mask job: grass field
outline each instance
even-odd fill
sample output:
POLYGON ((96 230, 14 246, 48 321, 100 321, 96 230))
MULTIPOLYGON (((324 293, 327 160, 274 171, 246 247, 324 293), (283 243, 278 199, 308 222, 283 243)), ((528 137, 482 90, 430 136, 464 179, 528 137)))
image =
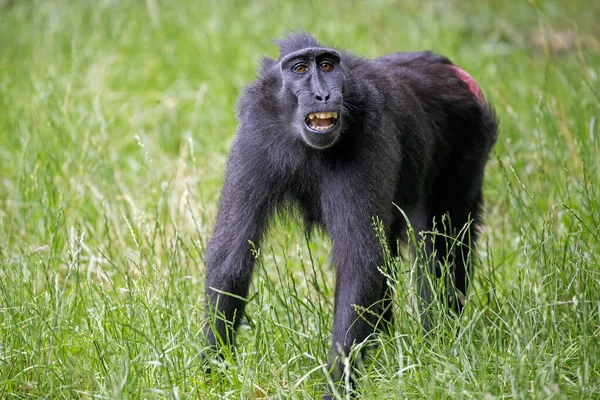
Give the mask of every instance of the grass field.
POLYGON ((292 222, 276 223, 261 251, 251 290, 248 321, 240 330, 237 359, 228 358, 228 369, 206 375, 201 372, 204 267, 202 254, 213 227, 226 156, 236 129, 234 106, 239 90, 253 79, 261 55, 277 56, 271 40, 292 29, 305 28, 321 41, 370 57, 396 51, 430 49, 448 56, 476 77, 501 119, 501 135, 487 166, 485 230, 479 251, 480 263, 463 317, 443 320, 430 337, 424 338, 410 310, 415 297, 411 264, 399 262, 396 304, 396 334, 378 336, 357 382, 362 398, 585 399, 600 398, 600 30, 600 1, 389 1, 215 1, 17 0, 0 4, 0 398, 196 398, 200 399, 317 398, 321 393, 332 322, 333 278, 327 259, 329 239, 318 235, 306 244, 301 228, 292 222))

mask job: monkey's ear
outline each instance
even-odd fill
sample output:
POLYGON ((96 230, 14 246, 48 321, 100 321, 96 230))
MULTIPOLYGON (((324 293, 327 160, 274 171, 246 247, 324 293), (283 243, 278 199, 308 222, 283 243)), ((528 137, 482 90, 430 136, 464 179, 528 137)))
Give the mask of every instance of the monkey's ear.
POLYGON ((277 66, 277 61, 273 59, 266 57, 261 57, 259 64, 259 71, 267 71, 277 66))

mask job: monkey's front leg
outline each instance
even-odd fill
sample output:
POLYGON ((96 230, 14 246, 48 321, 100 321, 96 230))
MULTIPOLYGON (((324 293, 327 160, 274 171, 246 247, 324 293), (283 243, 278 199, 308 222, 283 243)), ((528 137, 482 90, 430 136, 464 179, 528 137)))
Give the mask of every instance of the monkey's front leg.
MULTIPOLYGON (((323 207, 326 227, 332 237, 332 253, 331 258, 336 268, 336 282, 335 305, 332 345, 328 360, 331 378, 337 387, 343 389, 346 381, 350 381, 354 362, 347 363, 346 360, 353 345, 358 345, 374 332, 374 328, 378 324, 381 296, 384 290, 385 278, 381 271, 384 264, 382 248, 372 222, 373 216, 384 217, 378 209, 377 205, 369 201, 372 197, 358 190, 354 193, 346 187, 342 192, 336 191, 325 193, 323 207), (348 370, 344 365, 351 365, 348 370)), ((324 399, 331 399, 331 390, 327 390, 324 399)))
POLYGON ((205 285, 206 299, 206 317, 205 334, 210 346, 217 350, 221 343, 228 345, 233 344, 233 337, 241 319, 245 306, 245 302, 254 266, 254 258, 249 241, 254 241, 258 247, 259 235, 249 230, 241 232, 235 232, 231 226, 218 226, 221 222, 217 222, 217 232, 210 241, 206 254, 206 281, 205 285))
MULTIPOLYGON (((337 265, 334 322, 331 348, 328 360, 332 380, 336 383, 343 384, 346 379, 345 375, 353 372, 354 362, 347 363, 345 358, 349 356, 352 346, 361 344, 368 336, 374 332, 376 325, 381 323, 378 313, 381 309, 381 294, 384 289, 385 277, 379 270, 383 265, 383 257, 378 256, 382 249, 366 248, 361 246, 353 251, 343 246, 335 252, 334 259, 337 265), (349 370, 344 369, 347 365, 351 366, 349 370), (340 252, 346 252, 343 256, 340 252)), ((352 376, 348 375, 348 380, 352 382, 352 376)))
POLYGON ((232 151, 223 189, 214 233, 208 244, 205 255, 206 267, 206 280, 205 284, 207 321, 205 327, 205 335, 210 346, 217 350, 220 344, 232 345, 234 334, 240 322, 246 303, 246 298, 254 267, 255 260, 250 242, 258 247, 270 215, 275 207, 276 186, 264 178, 265 172, 252 170, 251 166, 257 164, 238 158, 236 146, 232 151))

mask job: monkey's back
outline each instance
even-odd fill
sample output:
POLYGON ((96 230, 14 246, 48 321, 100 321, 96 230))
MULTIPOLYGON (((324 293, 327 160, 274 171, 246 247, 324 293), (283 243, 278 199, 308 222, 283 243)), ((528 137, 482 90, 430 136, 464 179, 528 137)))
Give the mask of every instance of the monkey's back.
MULTIPOLYGON (((485 163, 497 138, 498 124, 493 108, 485 99, 474 79, 465 71, 454 65, 448 58, 429 52, 408 52, 391 54, 374 59, 373 62, 409 88, 424 110, 428 134, 432 135, 435 143, 424 191, 429 203, 434 205, 438 203, 446 205, 461 191, 460 197, 476 198, 480 196, 485 163)), ((404 95, 391 90, 387 95, 392 96, 404 95)))

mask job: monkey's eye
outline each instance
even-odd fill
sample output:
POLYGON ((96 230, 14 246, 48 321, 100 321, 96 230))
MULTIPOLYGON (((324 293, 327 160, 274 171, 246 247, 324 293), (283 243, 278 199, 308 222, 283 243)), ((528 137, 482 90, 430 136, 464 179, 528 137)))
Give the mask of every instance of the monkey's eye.
POLYGON ((306 64, 300 63, 298 64, 297 64, 293 67, 293 71, 297 73, 304 73, 308 70, 308 66, 306 64))
POLYGON ((333 69, 333 65, 331 62, 327 61, 324 61, 319 64, 319 68, 325 71, 330 71, 333 69))

